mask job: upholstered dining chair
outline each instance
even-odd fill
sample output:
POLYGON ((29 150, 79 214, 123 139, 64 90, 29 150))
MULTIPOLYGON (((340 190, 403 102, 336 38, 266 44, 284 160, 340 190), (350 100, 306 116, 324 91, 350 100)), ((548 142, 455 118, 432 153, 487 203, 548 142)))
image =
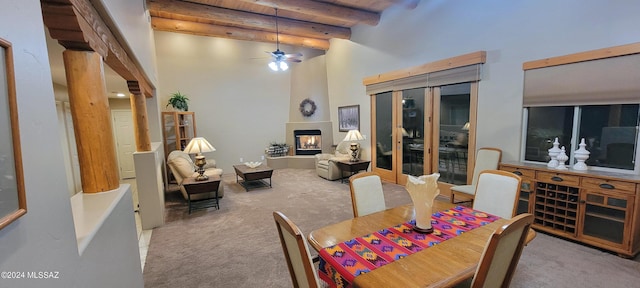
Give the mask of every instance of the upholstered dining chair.
MULTIPOLYGON (((474 209, 486 212, 500 217, 506 219, 510 219, 515 216, 517 211, 518 197, 521 187, 521 178, 513 173, 499 170, 486 170, 480 173, 478 183, 476 187, 475 198, 473 205, 474 209)), ((527 235, 525 245, 531 242, 536 237, 536 233, 532 228, 527 235)))
POLYGON ((511 219, 516 213, 518 197, 521 187, 521 177, 510 172, 498 170, 484 170, 479 175, 475 193, 475 199, 473 203, 473 209, 485 212, 507 219, 511 219))
POLYGON ((495 148, 485 147, 479 149, 476 155, 476 158, 473 173, 472 183, 468 185, 460 185, 451 187, 451 203, 459 203, 467 201, 455 202, 455 196, 463 196, 472 199, 469 201, 474 201, 475 195, 476 186, 478 179, 478 177, 481 171, 489 169, 497 169, 501 159, 502 150, 495 148))
POLYGON ((350 177, 349 180, 352 204, 354 217, 358 217, 385 210, 386 208, 382 185, 381 178, 376 174, 372 172, 361 172, 350 177))
POLYGON ((306 239, 298 227, 281 212, 275 211, 273 215, 277 228, 282 247, 293 284, 293 287, 321 287, 313 263, 308 247, 306 239))
POLYGON ((469 287, 476 288, 484 287, 491 288, 499 287, 508 288, 511 281, 523 250, 527 234, 534 219, 532 214, 525 213, 515 217, 507 224, 497 229, 490 237, 481 257, 479 264, 469 287))

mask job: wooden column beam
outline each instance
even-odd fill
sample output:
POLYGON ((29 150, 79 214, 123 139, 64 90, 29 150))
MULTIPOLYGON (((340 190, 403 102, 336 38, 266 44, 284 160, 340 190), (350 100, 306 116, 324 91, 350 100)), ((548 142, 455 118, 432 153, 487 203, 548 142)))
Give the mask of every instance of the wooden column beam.
POLYGON ((71 110, 78 154, 83 193, 95 193, 113 190, 119 187, 118 166, 111 122, 109 103, 106 92, 102 59, 97 52, 89 51, 81 51, 65 50, 63 54, 71 110))
MULTIPOLYGON (((170 19, 153 17, 151 23, 154 30, 162 31, 175 32, 205 36, 210 36, 234 39, 274 43, 276 43, 276 33, 225 26, 170 19)), ((279 39, 280 43, 285 44, 305 47, 323 50, 328 50, 330 45, 328 40, 324 39, 317 39, 307 38, 283 34, 279 34, 279 39)))
POLYGON ((130 105, 132 110, 136 148, 137 152, 151 151, 151 143, 149 133, 148 119, 146 105, 146 100, 139 87, 137 82, 133 81, 128 81, 127 84, 131 93, 130 98, 130 105))
POLYGON ((105 62, 117 73, 127 81, 137 81, 142 88, 142 92, 148 97, 153 97, 154 88, 146 76, 141 71, 136 63, 129 56, 126 51, 90 1, 86 0, 41 0, 44 22, 50 32, 51 37, 57 40, 64 48, 75 50, 96 51, 103 57, 105 62))
MULTIPOLYGON (((255 4, 279 9, 280 10, 286 10, 309 15, 329 18, 341 21, 352 21, 369 25, 374 26, 378 24, 380 19, 380 14, 378 13, 362 10, 360 10, 334 4, 309 0, 235 0, 237 1, 255 4)), ((207 2, 202 0, 198 1, 191 1, 194 2, 207 2)))
MULTIPOLYGON (((250 27, 256 30, 271 31, 275 31, 276 26, 275 17, 240 11, 180 1, 162 0, 149 0, 148 7, 152 16, 157 17, 163 17, 163 15, 172 14, 178 16, 194 18, 195 22, 207 23, 211 24, 246 28, 250 27)), ((280 32, 289 35, 293 35, 321 39, 329 39, 333 38, 350 39, 351 33, 350 28, 327 25, 283 18, 278 18, 278 28, 280 32)))

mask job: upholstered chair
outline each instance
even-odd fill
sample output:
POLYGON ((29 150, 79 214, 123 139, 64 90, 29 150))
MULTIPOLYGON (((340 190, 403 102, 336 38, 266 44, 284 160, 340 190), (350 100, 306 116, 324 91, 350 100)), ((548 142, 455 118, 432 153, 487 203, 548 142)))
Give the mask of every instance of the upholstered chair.
POLYGON ((454 200, 455 196, 461 196, 469 198, 473 201, 475 194, 476 186, 480 172, 484 170, 491 169, 497 169, 501 159, 502 150, 495 148, 480 148, 476 155, 476 159, 474 168, 473 173, 472 183, 468 185, 463 185, 455 186, 451 187, 451 203, 461 203, 454 200))
MULTIPOLYGON (((188 154, 179 150, 175 150, 170 153, 167 158, 167 163, 180 188, 182 194, 185 199, 188 199, 188 195, 182 184, 183 180, 189 177, 195 177, 199 174, 196 171, 196 167, 188 154)), ((216 167, 216 163, 214 159, 206 158, 206 164, 204 167, 205 171, 204 174, 208 176, 222 176, 223 170, 216 167)), ((208 193, 195 194, 191 195, 191 200, 201 200, 215 197, 215 191, 208 193)), ((224 185, 219 185, 218 196, 220 198, 224 196, 224 185)))
POLYGON ((293 287, 308 287, 312 288, 321 287, 319 279, 313 263, 316 259, 312 259, 311 255, 309 251, 307 241, 297 225, 290 220, 282 212, 276 211, 273 214, 281 243, 293 285, 293 287))
POLYGON ((479 175, 475 193, 475 198, 473 204, 473 209, 485 212, 507 219, 511 219, 516 214, 518 197, 521 187, 521 178, 510 172, 498 170, 484 170, 479 175))
POLYGON ((509 287, 524 247, 528 232, 534 219, 533 214, 522 214, 515 217, 507 224, 497 229, 491 236, 483 252, 478 266, 473 278, 466 282, 456 286, 457 287, 489 288, 500 287, 504 288, 509 287))
POLYGON ((342 178, 343 176, 340 170, 335 163, 335 161, 349 160, 351 158, 350 143, 345 141, 341 141, 337 146, 335 152, 331 154, 329 153, 321 153, 315 155, 315 162, 317 174, 321 177, 330 180, 336 180, 342 178))
POLYGON ((351 197, 354 217, 358 217, 385 210, 386 208, 382 185, 380 177, 376 174, 372 172, 362 172, 349 177, 351 197))

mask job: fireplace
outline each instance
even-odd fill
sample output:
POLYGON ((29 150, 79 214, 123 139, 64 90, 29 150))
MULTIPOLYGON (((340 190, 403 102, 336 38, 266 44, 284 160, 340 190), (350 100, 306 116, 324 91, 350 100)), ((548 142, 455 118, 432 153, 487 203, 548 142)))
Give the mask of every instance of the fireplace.
POLYGON ((322 141, 321 131, 316 129, 317 130, 294 130, 295 146, 295 155, 314 155, 322 152, 322 146, 321 139, 322 141))

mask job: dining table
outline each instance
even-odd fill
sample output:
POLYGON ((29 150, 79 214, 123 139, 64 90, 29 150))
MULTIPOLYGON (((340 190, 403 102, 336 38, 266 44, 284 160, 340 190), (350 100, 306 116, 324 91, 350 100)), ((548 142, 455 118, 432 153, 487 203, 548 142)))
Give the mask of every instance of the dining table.
MULTIPOLYGON (((509 220, 495 216, 489 215, 492 219, 458 234, 443 241, 435 243, 408 255, 394 259, 383 265, 357 274, 349 283, 338 283, 354 287, 450 287, 473 277, 477 266, 489 238, 497 228, 507 224, 509 220)), ((313 231, 308 236, 309 243, 320 255, 322 264, 328 256, 327 252, 344 242, 369 237, 372 233, 403 224, 406 226, 415 216, 413 205, 407 204, 382 211, 332 224, 313 231)), ((436 211, 443 211, 447 213, 464 208, 472 213, 479 212, 467 207, 458 206, 442 199, 436 198, 433 207, 434 215, 441 214, 436 211)), ((340 275, 340 279, 333 279, 332 287, 336 287, 335 282, 348 282, 340 275)))

